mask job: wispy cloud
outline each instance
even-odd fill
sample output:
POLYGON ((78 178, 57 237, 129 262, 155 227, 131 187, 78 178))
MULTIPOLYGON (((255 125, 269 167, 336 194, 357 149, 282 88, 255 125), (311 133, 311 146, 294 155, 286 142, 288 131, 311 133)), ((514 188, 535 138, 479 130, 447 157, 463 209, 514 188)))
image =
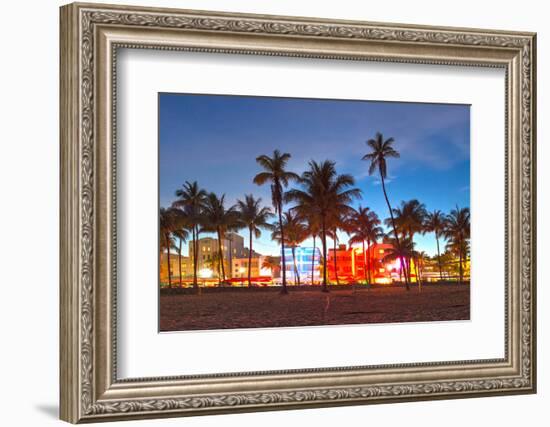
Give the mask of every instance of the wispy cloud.
MULTIPOLYGON (((388 176, 388 177, 384 179, 384 183, 387 184, 391 183, 398 178, 396 177, 398 176, 388 176)), ((383 183, 382 182, 380 179, 376 178, 372 181, 372 185, 375 186, 379 186, 383 183)))

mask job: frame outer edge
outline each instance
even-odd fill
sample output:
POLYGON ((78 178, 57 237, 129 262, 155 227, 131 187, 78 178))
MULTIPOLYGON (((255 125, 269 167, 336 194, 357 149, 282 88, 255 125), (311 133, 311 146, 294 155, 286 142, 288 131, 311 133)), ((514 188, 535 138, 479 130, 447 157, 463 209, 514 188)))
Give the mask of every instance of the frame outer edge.
POLYGON ((79 275, 79 204, 79 189, 78 185, 79 153, 78 124, 79 120, 78 105, 78 69, 78 29, 77 8, 73 5, 60 6, 60 61, 59 65, 60 69, 60 119, 59 125, 60 141, 60 243, 60 323, 59 327, 60 363, 60 396, 59 419, 75 424, 79 419, 79 357, 79 275))
POLYGON ((531 37, 530 45, 531 49, 531 71, 530 80, 531 86, 530 90, 531 96, 530 112, 531 142, 531 196, 530 205, 531 215, 530 219, 531 225, 531 251, 530 255, 531 259, 531 357, 531 387, 533 394, 537 393, 538 382, 537 371, 538 367, 537 360, 537 268, 537 113, 537 33, 533 33, 531 37))
MULTIPOLYGON (((256 396, 249 393, 241 393, 228 396, 206 396, 188 398, 189 402, 172 399, 120 400, 98 402, 94 396, 96 384, 92 375, 94 370, 95 333, 90 322, 97 296, 91 293, 97 279, 89 269, 97 261, 89 238, 95 237, 94 209, 96 202, 92 193, 96 168, 94 152, 95 126, 88 121, 94 118, 95 111, 81 110, 91 99, 93 104, 96 93, 88 93, 89 84, 94 85, 87 70, 87 59, 93 61, 93 39, 81 39, 81 26, 85 29, 90 21, 80 21, 82 8, 105 11, 149 12, 157 10, 169 13, 196 13, 200 29, 211 31, 225 30, 215 26, 226 17, 242 17, 254 24, 264 19, 282 19, 291 30, 289 34, 297 33, 299 37, 327 37, 327 39, 362 38, 362 33, 336 34, 322 22, 312 18, 264 17, 260 15, 232 14, 94 4, 79 3, 61 7, 60 120, 61 157, 60 238, 60 301, 61 305, 60 346, 61 419, 72 423, 174 416, 316 407, 383 402, 375 398, 367 402, 365 397, 355 397, 357 389, 346 389, 334 399, 332 394, 341 391, 329 389, 319 391, 328 393, 325 399, 315 390, 277 393, 272 391, 256 396), (298 22, 320 33, 312 35, 302 29, 298 22), (263 401, 267 396, 273 401, 263 401), (89 51, 81 49, 84 44, 89 51)), ((536 199, 535 163, 536 153, 535 112, 536 34, 496 32, 468 29, 462 42, 471 46, 479 43, 515 49, 531 50, 523 58, 531 62, 527 77, 528 97, 524 101, 525 111, 531 116, 521 124, 531 136, 522 141, 530 152, 525 157, 528 182, 519 194, 524 195, 528 213, 523 217, 528 223, 525 255, 529 267, 524 288, 524 304, 530 315, 524 317, 525 326, 532 331, 522 338, 531 340, 524 342, 522 359, 526 357, 528 374, 499 389, 491 382, 479 381, 479 388, 472 388, 469 393, 443 387, 439 392, 435 384, 424 384, 423 394, 415 389, 415 384, 397 385, 405 391, 390 397, 391 402, 494 395, 532 393, 536 391, 536 315, 535 311, 536 199)), ((445 37, 432 39, 419 37, 421 43, 435 45, 442 43, 461 44, 451 37, 455 28, 424 27, 428 32, 446 31, 445 37)), ((416 40, 414 26, 403 26, 406 33, 398 35, 398 39, 411 36, 416 40)), ((284 30, 272 25, 267 27, 268 33, 282 34, 284 30)), ((254 27, 238 28, 237 32, 255 32, 254 27)), ((143 24, 132 22, 132 25, 149 25, 145 20, 143 24)), ((333 25, 350 23, 334 21, 333 25)), ((394 24, 386 24, 390 30, 394 24)))

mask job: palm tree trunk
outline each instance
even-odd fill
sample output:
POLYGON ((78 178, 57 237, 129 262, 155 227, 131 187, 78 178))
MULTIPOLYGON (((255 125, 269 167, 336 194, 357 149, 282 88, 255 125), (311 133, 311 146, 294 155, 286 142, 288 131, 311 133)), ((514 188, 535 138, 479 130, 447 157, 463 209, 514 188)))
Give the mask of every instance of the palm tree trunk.
POLYGON ((292 247, 292 253, 294 268, 294 283, 298 285, 300 285, 300 279, 299 272, 297 267, 295 251, 295 247, 293 245, 292 247))
POLYGON ((248 287, 252 287, 251 280, 251 269, 252 251, 252 243, 253 245, 252 238, 252 228, 249 227, 249 245, 248 274, 248 287))
POLYGON ((192 230, 192 235, 193 257, 193 286, 195 290, 198 290, 197 273, 197 267, 198 263, 197 258, 197 252, 196 229, 197 225, 193 225, 192 230))
POLYGON ((322 291, 325 292, 329 292, 327 285, 327 252, 326 231, 326 227, 325 218, 326 217, 322 216, 322 234, 323 258, 323 278, 322 291))
POLYGON ((420 289, 422 288, 423 284, 423 277, 424 279, 423 272, 423 261, 421 258, 417 258, 418 260, 418 278, 420 285, 420 289))
POLYGON ((337 285, 339 285, 339 280, 337 266, 337 242, 336 229, 334 232, 333 246, 334 248, 334 261, 335 277, 337 285))
POLYGON ((169 234, 166 234, 167 248, 167 262, 168 272, 169 288, 172 288, 172 281, 170 265, 170 238, 169 234))
POLYGON ((371 244, 370 239, 371 238, 367 239, 367 254, 368 282, 369 286, 372 285, 371 268, 371 259, 370 248, 371 244))
POLYGON ((279 224, 281 236, 281 248, 282 270, 282 285, 281 294, 288 294, 286 279, 286 271, 285 250, 284 229, 283 225, 282 216, 282 205, 280 202, 277 207, 279 219, 279 224))
MULTIPOLYGON (((383 192, 389 211, 393 229, 397 245, 401 248, 400 242, 396 227, 392 209, 389 201, 385 187, 384 175, 380 172, 382 186, 383 192)), ((410 291, 407 274, 404 271, 406 289, 410 291)), ((400 257, 401 266, 402 270, 405 270, 404 262, 402 257, 400 257)))
POLYGON ((438 258, 438 263, 440 279, 441 281, 443 280, 442 269, 441 258, 440 254, 439 239, 438 233, 437 232, 435 233, 436 239, 437 250, 438 258))
POLYGON ((365 249, 365 242, 363 239, 362 243, 363 255, 363 260, 364 278, 365 280, 369 285, 370 283, 368 279, 367 260, 367 255, 365 249))
POLYGON ((315 265, 315 259, 316 241, 316 237, 314 233, 313 238, 313 250, 312 255, 311 274, 311 285, 314 285, 314 281, 315 265))
POLYGON ((422 285, 420 276, 419 272, 418 257, 414 257, 416 258, 413 258, 415 270, 416 279, 419 291, 421 291, 422 285))
POLYGON ((409 238, 410 238, 413 250, 409 258, 409 279, 410 277, 411 267, 411 263, 414 262, 414 272, 417 285, 420 291, 421 286, 418 271, 417 258, 415 257, 414 250, 414 234, 410 228, 409 229, 409 238))
POLYGON ((181 288, 182 286, 182 271, 181 267, 182 255, 182 239, 179 240, 178 255, 179 274, 179 284, 181 288))
POLYGON ((220 287, 223 281, 225 281, 225 271, 223 255, 222 242, 222 234, 219 228, 218 227, 217 233, 218 237, 219 255, 219 260, 221 268, 221 273, 219 283, 220 287))
POLYGON ((462 284, 463 282, 463 267, 462 262, 463 258, 462 249, 462 239, 459 243, 459 278, 460 282, 458 283, 462 284))
POLYGON ((228 274, 230 280, 232 277, 232 250, 233 252, 232 243, 232 238, 228 239, 229 244, 228 253, 228 274))
POLYGON ((198 272, 197 274, 199 260, 198 255, 199 257, 199 250, 200 242, 199 244, 200 237, 199 239, 200 232, 198 224, 196 227, 195 238, 195 252, 196 256, 195 275, 196 279, 195 279, 197 286, 196 291, 199 295, 201 291, 197 276, 198 276, 198 272))

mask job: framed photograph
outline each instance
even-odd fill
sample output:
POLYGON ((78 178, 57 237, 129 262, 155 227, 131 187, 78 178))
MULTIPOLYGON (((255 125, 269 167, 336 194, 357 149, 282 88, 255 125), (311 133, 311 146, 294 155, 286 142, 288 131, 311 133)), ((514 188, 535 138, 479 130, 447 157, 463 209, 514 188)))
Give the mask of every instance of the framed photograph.
POLYGON ((528 33, 88 4, 73 4, 61 7, 61 333, 61 419, 74 423, 85 422, 528 393, 536 392, 536 331, 535 34, 528 33))

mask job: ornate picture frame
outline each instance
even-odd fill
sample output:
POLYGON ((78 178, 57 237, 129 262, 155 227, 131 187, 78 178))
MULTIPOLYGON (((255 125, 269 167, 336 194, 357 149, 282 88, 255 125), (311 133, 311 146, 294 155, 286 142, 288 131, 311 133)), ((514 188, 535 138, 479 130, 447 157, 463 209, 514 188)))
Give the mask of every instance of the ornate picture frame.
POLYGON ((536 392, 536 214, 535 127, 536 37, 533 33, 434 27, 195 11, 76 3, 61 7, 60 133, 61 137, 60 349, 61 419, 71 423, 298 408, 529 393, 536 392), (506 141, 505 284, 505 358, 499 359, 317 369, 123 380, 117 379, 116 290, 116 124, 116 62, 118 48, 155 49, 350 60, 497 67, 505 69, 506 141))

